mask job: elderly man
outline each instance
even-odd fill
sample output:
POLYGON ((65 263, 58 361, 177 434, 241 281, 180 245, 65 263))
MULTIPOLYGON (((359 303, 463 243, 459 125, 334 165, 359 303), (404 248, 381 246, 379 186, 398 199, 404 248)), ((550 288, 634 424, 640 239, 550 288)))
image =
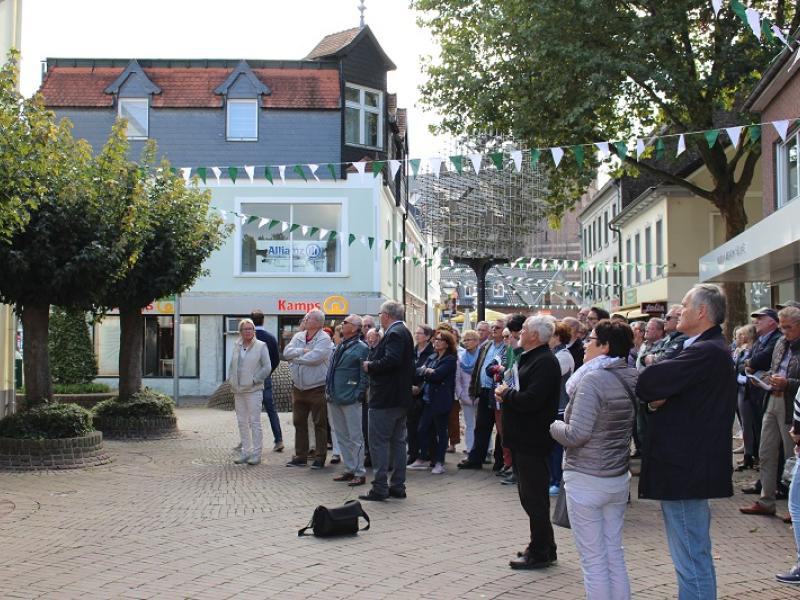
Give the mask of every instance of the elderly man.
POLYGON ((800 308, 789 306, 781 310, 778 314, 780 328, 783 335, 776 343, 772 357, 769 382, 773 388, 767 394, 759 447, 760 463, 761 492, 759 500, 750 506, 739 508, 743 514, 775 515, 775 497, 778 472, 779 454, 782 446, 784 458, 792 456, 794 443, 789 433, 792 423, 793 401, 800 385, 800 308))
POLYGON ((491 331, 490 328, 490 324, 486 321, 479 321, 476 326, 476 330, 479 335, 479 346, 483 346, 485 342, 489 339, 491 331))
POLYGON ((361 334, 361 339, 366 342, 366 337, 368 332, 375 329, 375 322, 374 318, 370 315, 366 314, 361 317, 362 323, 360 334, 361 334))
POLYGON ((720 326, 725 319, 726 299, 720 287, 710 284, 697 284, 684 296, 678 330, 687 335, 683 350, 676 357, 658 362, 640 373, 636 388, 637 396, 651 408, 648 435, 645 441, 639 488, 639 497, 660 500, 668 544, 677 575, 679 599, 716 599, 716 577, 711 547, 709 498, 729 497, 733 494, 731 453, 734 410, 737 387, 735 369, 720 326))
POLYGON ((336 435, 345 469, 343 473, 334 478, 334 481, 348 482, 350 486, 362 485, 366 482, 364 463, 364 440, 362 430, 362 408, 361 401, 367 387, 367 377, 362 368, 362 363, 367 359, 368 347, 360 338, 362 322, 358 315, 350 315, 343 320, 341 327, 343 340, 333 353, 328 372, 326 386, 329 416, 332 428, 336 435))
POLYGON ((412 389, 414 374, 414 343, 410 332, 403 322, 404 306, 391 300, 382 304, 379 316, 384 335, 378 343, 368 361, 364 362, 364 371, 369 374, 371 391, 369 403, 369 441, 371 458, 374 469, 374 479, 370 491, 358 498, 370 501, 382 501, 389 497, 406 498, 405 482, 407 457, 406 448, 406 415, 412 401, 412 389), (390 466, 390 456, 393 466, 391 482, 387 485, 387 477, 390 466))
POLYGON ((558 361, 550 350, 548 343, 555 330, 555 318, 546 315, 527 317, 520 334, 520 345, 523 351, 518 360, 518 389, 501 383, 494 392, 497 402, 502 404, 504 444, 511 449, 520 500, 530 522, 530 543, 521 556, 509 563, 512 569, 536 569, 548 567, 557 560, 556 547, 550 518, 549 491, 550 476, 548 463, 552 442, 548 427, 556 419, 560 394, 561 370, 558 361))
POLYGON ((683 348, 683 343, 688 337, 677 329, 677 325, 680 315, 682 309, 681 305, 673 305, 669 310, 664 320, 664 328, 663 326, 664 337, 660 344, 651 351, 644 359, 644 364, 647 366, 668 358, 674 358, 683 348))
POLYGON ((293 404, 293 423, 295 430, 295 454, 286 466, 299 467, 306 466, 309 456, 308 416, 311 415, 314 424, 315 446, 312 468, 319 469, 324 468, 327 451, 327 415, 325 395, 325 385, 328 368, 333 346, 331 339, 322 329, 324 322, 324 312, 315 308, 304 316, 304 329, 296 333, 284 350, 284 359, 289 363, 293 382, 292 394, 293 404))
POLYGON ((648 320, 645 330, 644 343, 639 350, 636 365, 637 370, 642 371, 647 365, 646 359, 659 348, 663 341, 665 333, 665 321, 659 318, 654 317, 648 320))
POLYGON ((579 320, 573 317, 565 317, 562 322, 570 327, 571 335, 570 341, 567 345, 567 348, 574 359, 575 371, 583 365, 584 354, 583 341, 581 334, 581 324, 579 320))

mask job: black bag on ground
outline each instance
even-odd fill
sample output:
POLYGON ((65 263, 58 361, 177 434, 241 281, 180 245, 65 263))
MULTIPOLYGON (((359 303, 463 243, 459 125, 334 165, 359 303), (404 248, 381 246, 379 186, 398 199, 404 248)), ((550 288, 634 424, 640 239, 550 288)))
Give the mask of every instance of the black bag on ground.
POLYGON ((368 524, 360 531, 367 531, 370 527, 370 520, 358 500, 350 500, 341 506, 330 508, 321 505, 316 508, 308 525, 298 531, 298 536, 303 536, 308 529, 312 529, 315 536, 320 537, 329 537, 341 535, 353 535, 359 531, 359 517, 363 517, 368 524))

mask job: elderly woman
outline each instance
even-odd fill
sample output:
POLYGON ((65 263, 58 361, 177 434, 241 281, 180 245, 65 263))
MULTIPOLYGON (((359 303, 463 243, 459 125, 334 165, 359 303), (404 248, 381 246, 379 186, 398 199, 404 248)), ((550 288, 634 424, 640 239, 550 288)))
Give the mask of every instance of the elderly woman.
POLYGON ((565 447, 564 480, 567 504, 573 536, 580 556, 587 599, 630 599, 630 585, 625 565, 622 541, 623 518, 629 494, 629 449, 635 417, 636 400, 633 394, 638 373, 626 363, 633 341, 631 327, 624 323, 600 320, 585 341, 585 363, 567 382, 566 390, 570 400, 565 412, 564 421, 554 421, 549 428, 553 439, 565 447))
POLYGON ((459 349, 455 388, 455 397, 461 406, 463 412, 465 425, 465 453, 469 453, 473 446, 477 399, 469 394, 469 389, 472 376, 480 351, 480 336, 475 330, 466 330, 462 337, 464 347, 459 349))
MULTIPOLYGON (((418 431, 420 418, 423 410, 422 391, 422 379, 415 374, 412 390, 412 403, 408 411, 406 424, 407 430, 407 464, 413 463, 419 452, 420 443, 418 439, 418 431)), ((431 340, 434 332, 432 327, 426 324, 416 326, 414 337, 415 341, 414 352, 414 362, 415 372, 425 364, 428 359, 434 352, 431 340)))
POLYGON ((449 416, 454 401, 457 360, 457 347, 454 335, 448 331, 439 329, 434 332, 433 339, 434 352, 417 372, 422 381, 423 411, 419 421, 418 438, 421 442, 417 460, 407 467, 411 470, 426 470, 433 459, 434 465, 431 474, 441 474, 445 473, 444 462, 448 439, 447 431, 449 416), (435 441, 435 455, 431 458, 427 441, 431 439, 431 428, 433 432, 435 441))
POLYGON ((241 455, 233 461, 238 464, 258 465, 261 461, 263 439, 261 421, 262 392, 266 378, 270 375, 272 368, 266 344, 255 337, 255 325, 251 319, 245 318, 239 322, 239 339, 235 342, 228 371, 228 381, 234 393, 235 409, 241 440, 241 455))
POLYGON ((742 452, 744 455, 742 460, 737 465, 736 471, 741 471, 754 468, 757 448, 755 448, 756 426, 760 427, 760 420, 756 424, 753 411, 745 396, 745 389, 747 380, 745 372, 746 362, 750 357, 752 347, 757 337, 756 329, 753 323, 736 328, 734 337, 736 344, 732 357, 737 370, 738 391, 737 396, 737 409, 743 442, 741 447, 733 452, 737 453, 742 452))

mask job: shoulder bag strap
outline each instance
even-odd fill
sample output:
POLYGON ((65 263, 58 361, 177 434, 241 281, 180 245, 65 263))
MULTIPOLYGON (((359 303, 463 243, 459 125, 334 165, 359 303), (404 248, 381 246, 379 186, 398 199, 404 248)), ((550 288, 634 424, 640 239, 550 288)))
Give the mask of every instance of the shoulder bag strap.
POLYGON ((366 512, 365 512, 362 507, 361 512, 361 517, 362 517, 366 520, 367 524, 364 528, 360 529, 360 531, 366 531, 370 529, 370 520, 366 512))
POLYGON ((313 527, 313 516, 312 518, 307 526, 302 528, 298 531, 298 537, 301 537, 305 535, 305 532, 313 527))

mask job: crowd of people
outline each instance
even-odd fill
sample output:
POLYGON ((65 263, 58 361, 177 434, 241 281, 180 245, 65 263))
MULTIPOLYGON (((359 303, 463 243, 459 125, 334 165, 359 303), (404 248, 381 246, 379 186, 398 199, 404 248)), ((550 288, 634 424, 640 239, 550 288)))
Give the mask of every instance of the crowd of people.
MULTIPOLYGON (((529 544, 508 562, 513 569, 545 569, 558 559, 550 515, 551 496, 564 495, 588 598, 629 598, 631 593, 622 544, 624 515, 630 496, 630 458, 641 457, 638 498, 659 500, 669 549, 675 566, 679 598, 716 598, 716 578, 712 554, 709 499, 733 496, 733 429, 741 432, 739 471, 759 467, 760 480, 742 490, 760 495, 756 502, 741 509, 746 514, 775 515, 775 499, 788 494, 791 518, 800 523, 800 483, 783 490, 783 461, 793 458, 800 435, 800 303, 792 302, 752 313, 752 322, 737 329, 733 344, 726 342, 721 329, 726 313, 726 298, 718 285, 698 284, 662 317, 631 323, 598 307, 583 307, 576 318, 515 314, 459 332, 449 324, 417 326, 413 333, 405 326, 403 305, 385 301, 377 318, 349 314, 334 331, 324 330, 325 316, 319 309, 310 311, 282 354, 291 369, 295 449, 286 466, 325 469, 330 440, 341 469, 333 479, 351 486, 367 485, 367 467, 374 469, 370 488, 358 498, 368 501, 406 498, 406 470, 445 474, 447 453, 455 453, 463 435, 465 456, 457 464, 458 470, 481 469, 490 464, 504 485, 514 485, 531 526, 529 544)), ((269 373, 278 363, 277 340, 263 329, 263 314, 243 319, 229 370, 241 440, 236 463, 259 464, 262 450, 260 403, 270 415, 276 452, 284 448, 269 388, 269 373)), ((776 577, 783 583, 800 583, 800 534, 795 530, 799 561, 791 570, 776 577)))

